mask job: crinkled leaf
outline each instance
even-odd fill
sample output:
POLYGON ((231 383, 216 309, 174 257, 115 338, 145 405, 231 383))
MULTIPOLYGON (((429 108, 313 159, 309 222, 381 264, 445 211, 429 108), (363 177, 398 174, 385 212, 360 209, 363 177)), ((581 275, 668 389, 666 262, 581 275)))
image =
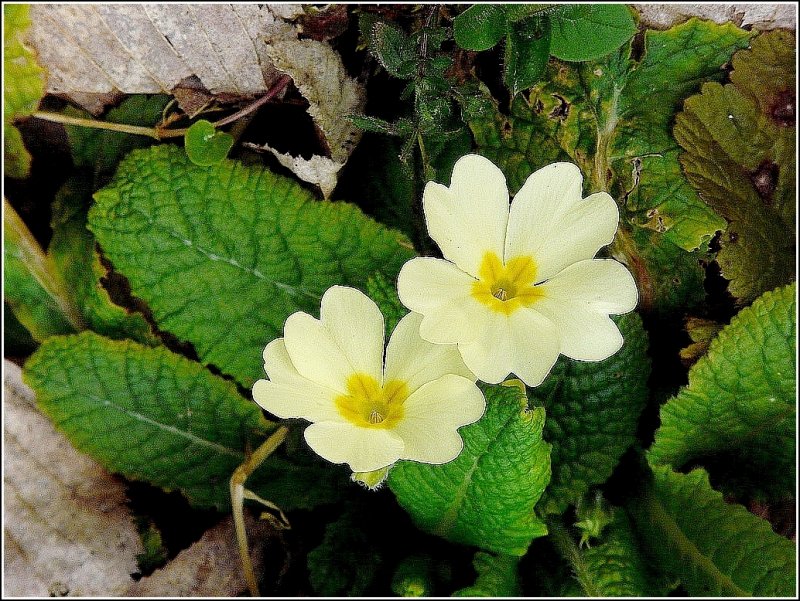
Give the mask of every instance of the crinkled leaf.
POLYGON ((504 80, 513 97, 519 92, 532 86, 539 80, 547 65, 550 51, 551 29, 551 21, 545 17, 533 16, 509 25, 509 30, 506 41, 504 68, 504 80))
POLYGON ((496 552, 522 556, 533 538, 546 534, 546 527, 534 514, 534 508, 550 478, 550 445, 542 440, 544 408, 527 409, 527 400, 518 388, 493 386, 486 389, 487 410, 481 420, 459 430, 465 446, 458 458, 444 465, 431 465, 406 461, 398 463, 390 473, 388 481, 400 504, 409 513, 421 529, 455 542, 472 545, 496 552))
POLYGON ((77 335, 52 338, 42 344, 25 365, 25 381, 36 391, 39 406, 78 449, 92 456, 110 470, 169 489, 179 488, 195 505, 223 508, 229 505, 228 479, 233 471, 244 459, 244 452, 269 430, 256 404, 241 398, 233 384, 210 373, 201 366, 163 348, 149 348, 130 341, 112 341, 89 331, 77 335))
POLYGON ((506 11, 504 5, 488 4, 475 4, 453 19, 454 34, 456 43, 462 48, 477 51, 486 50, 496 45, 506 33, 506 11))
POLYGON ((46 73, 37 63, 35 55, 25 42, 30 23, 28 4, 3 4, 3 103, 4 121, 3 125, 4 149, 4 174, 16 178, 26 177, 30 169, 31 157, 24 145, 20 133, 13 125, 14 120, 32 114, 37 108, 40 100, 44 96, 46 73))
POLYGON ((335 521, 328 524, 321 544, 309 552, 307 557, 309 580, 317 595, 328 597, 343 596, 361 596, 365 593, 382 561, 368 537, 358 517, 348 511, 335 521))
MULTIPOLYGON (((101 129, 66 125, 65 129, 68 136, 74 166, 92 169, 95 175, 103 177, 110 175, 121 159, 131 150, 153 144, 154 140, 148 137, 101 129)), ((109 110, 102 119, 106 122, 140 126, 150 126, 158 123, 166 106, 170 99, 168 95, 156 95, 136 94, 125 99, 120 105, 109 110)), ((69 107, 63 112, 71 117, 92 118, 87 112, 69 107)))
POLYGON ((378 271, 393 279, 404 261, 411 256, 410 243, 399 233, 379 226, 350 204, 318 202, 296 183, 262 168, 244 166, 228 159, 212 167, 197 167, 190 162, 182 149, 165 145, 132 152, 123 162, 110 186, 94 194, 97 202, 89 214, 89 226, 116 268, 129 279, 134 294, 148 302, 158 326, 193 344, 203 362, 215 365, 247 387, 263 374, 261 354, 266 343, 281 335, 285 318, 296 310, 318 313, 321 294, 334 283, 364 287, 368 276, 378 271))
POLYGON ((360 24, 362 31, 367 38, 371 52, 388 73, 396 77, 405 78, 410 76, 416 67, 415 58, 415 46, 402 29, 393 22, 381 20, 374 15, 365 12, 361 17, 360 24))
POLYGON ((750 596, 765 596, 792 597, 795 590, 796 549, 793 542, 773 532, 768 522, 757 517, 739 505, 726 503, 720 493, 712 489, 705 471, 697 469, 687 474, 674 473, 669 466, 655 466, 653 481, 628 505, 644 547, 659 568, 681 579, 681 583, 691 596, 713 597, 750 596))
POLYGON ((699 360, 689 372, 689 384, 661 408, 661 424, 648 455, 651 462, 680 468, 694 460, 720 454, 736 467, 733 472, 746 471, 751 480, 758 482, 767 479, 773 490, 789 493, 794 489, 795 469, 796 369, 796 286, 793 284, 765 294, 737 315, 712 342, 707 355, 699 360))
POLYGON ((731 280, 728 291, 742 303, 750 302, 758 295, 794 278, 795 265, 796 161, 794 108, 795 98, 795 40, 790 32, 778 30, 763 34, 754 40, 751 49, 741 51, 734 56, 731 83, 723 86, 714 82, 704 85, 700 94, 686 100, 683 112, 676 117, 675 136, 685 151, 680 158, 689 180, 704 200, 730 222, 727 231, 721 238, 717 259, 724 277, 731 280))
POLYGON ((78 309, 73 303, 66 286, 51 258, 46 255, 11 205, 4 199, 3 223, 4 259, 3 270, 4 286, 4 300, 12 310, 20 323, 25 326, 35 340, 40 342, 52 335, 70 333, 82 329, 83 323, 78 309))
POLYGON ((509 555, 495 555, 479 551, 475 555, 473 562, 477 575, 474 585, 456 591, 452 596, 457 597, 520 597, 521 591, 518 574, 519 557, 509 555))
POLYGON ((74 177, 67 181, 56 196, 52 209, 51 225, 53 233, 48 250, 49 258, 63 280, 73 302, 78 309, 87 328, 111 338, 129 338, 147 344, 154 344, 158 341, 152 334, 149 325, 141 313, 132 313, 113 303, 102 283, 107 274, 96 251, 94 237, 86 228, 86 219, 91 190, 89 183, 84 178, 74 177))
POLYGON ((636 26, 629 8, 623 4, 585 4, 565 7, 552 15, 552 39, 549 52, 557 58, 568 61, 584 61, 596 59, 610 53, 618 48, 636 33, 636 26))
POLYGON ((530 390, 532 400, 543 405, 548 412, 543 438, 551 443, 552 479, 538 506, 539 512, 562 513, 570 504, 574 504, 594 485, 603 483, 610 475, 622 455, 634 441, 639 417, 648 397, 647 381, 650 373, 650 362, 647 356, 648 341, 639 315, 632 313, 615 319, 625 339, 622 349, 606 360, 599 362, 582 362, 560 357, 553 370, 541 386, 530 390))
POLYGON ((366 291, 369 297, 376 303, 384 317, 387 339, 391 334, 395 327, 402 317, 406 315, 408 311, 401 303, 398 296, 395 282, 389 280, 380 273, 376 273, 367 280, 366 291))
POLYGON ((189 127, 185 135, 185 147, 188 157, 196 166, 211 166, 220 163, 227 155, 234 142, 233 136, 224 132, 218 131, 208 120, 198 120, 189 127))

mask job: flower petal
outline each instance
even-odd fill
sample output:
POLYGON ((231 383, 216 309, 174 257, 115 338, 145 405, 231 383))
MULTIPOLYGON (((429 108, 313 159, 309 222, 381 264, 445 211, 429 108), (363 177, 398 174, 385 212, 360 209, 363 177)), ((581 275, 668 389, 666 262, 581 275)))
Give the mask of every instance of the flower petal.
POLYGON ((320 319, 331 334, 333 339, 348 359, 354 371, 368 374, 380 382, 381 378, 383 363, 385 329, 383 316, 375 302, 355 288, 340 286, 333 286, 324 293, 321 302, 320 319))
POLYGON ((345 394, 347 380, 354 370, 347 357, 338 345, 328 329, 320 321, 303 312, 296 312, 287 318, 284 328, 284 339, 285 347, 293 365, 301 375, 315 383, 345 394))
POLYGON ((300 417, 311 421, 343 419, 334 403, 336 392, 312 382, 299 374, 292 363, 286 350, 283 339, 276 339, 269 343, 264 351, 265 368, 270 380, 258 380, 254 385, 252 391, 254 399, 261 407, 280 418, 295 418, 300 417))
POLYGON ((628 312, 635 308, 638 296, 635 283, 631 275, 623 265, 613 260, 585 260, 572 265, 540 287, 546 292, 536 303, 535 309, 556 323, 561 339, 561 352, 575 360, 594 361, 603 360, 617 352, 623 344, 623 338, 618 328, 608 315, 628 312))
POLYGON ((479 380, 489 383, 499 383, 511 372, 515 361, 515 353, 514 344, 509 327, 510 321, 506 315, 487 310, 479 323, 472 323, 471 327, 475 328, 475 335, 470 342, 458 345, 459 352, 468 368, 476 375, 479 380))
POLYGON ((456 428, 478 421, 485 411, 485 401, 482 393, 472 380, 453 374, 448 374, 432 382, 428 382, 407 398, 404 404, 405 416, 393 431, 403 439, 405 448, 400 458, 434 464, 442 464, 455 459, 460 453, 463 447, 463 442, 456 428))
POLYGON ((386 348, 386 360, 384 381, 399 380, 406 382, 409 394, 413 394, 418 388, 447 374, 456 374, 475 382, 475 378, 465 364, 455 344, 433 344, 422 339, 419 330, 422 316, 415 313, 409 313, 399 321, 386 348))
POLYGON ((458 160, 454 166, 450 188, 434 182, 427 183, 423 196, 423 205, 429 235, 439 246, 445 258, 454 262, 459 268, 476 277, 484 252, 494 251, 498 256, 502 254, 508 221, 509 197, 505 178, 501 171, 489 160, 478 155, 466 155, 458 160))
POLYGON ((306 441, 313 450, 322 457, 334 463, 348 463, 353 472, 368 472, 388 466, 397 461, 403 453, 404 443, 398 435, 389 430, 377 428, 363 428, 350 423, 318 422, 307 427, 304 434, 306 441))
POLYGON ((481 307, 471 295, 472 285, 476 280, 449 261, 426 257, 419 257, 410 260, 404 264, 398 277, 398 295, 402 303, 411 310, 425 316, 419 329, 422 339, 438 344, 453 344, 470 340, 474 335, 473 320, 483 312, 481 307))
POLYGON ((554 163, 537 171, 530 176, 515 197, 511 205, 508 229, 505 245, 505 261, 517 256, 532 256, 537 266, 537 281, 542 281, 554 275, 567 266, 580 260, 593 258, 600 248, 612 242, 618 226, 619 214, 615 201, 604 191, 582 199, 582 176, 578 167, 570 163, 554 163))

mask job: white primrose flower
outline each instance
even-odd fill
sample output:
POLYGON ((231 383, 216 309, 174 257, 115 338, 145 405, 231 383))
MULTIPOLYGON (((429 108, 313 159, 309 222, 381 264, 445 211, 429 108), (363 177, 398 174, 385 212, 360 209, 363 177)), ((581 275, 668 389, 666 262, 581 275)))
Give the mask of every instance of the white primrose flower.
POLYGON ((577 166, 569 163, 553 163, 531 174, 510 205, 505 176, 492 162, 478 155, 466 155, 455 163, 450 188, 430 181, 424 190, 423 205, 429 234, 441 249, 445 260, 423 256, 406 262, 398 277, 398 294, 404 306, 424 316, 420 325, 421 338, 437 344, 456 344, 467 366, 483 382, 498 383, 512 372, 531 387, 542 383, 560 354, 582 361, 600 361, 620 350, 624 339, 609 315, 633 311, 639 298, 633 277, 623 265, 611 259, 593 259, 599 249, 612 242, 618 226, 619 212, 614 200, 603 191, 582 199, 582 176, 577 166))
POLYGON ((420 339, 419 332, 421 316, 410 313, 400 320, 386 347, 384 365, 384 319, 376 304, 361 292, 350 287, 334 286, 323 294, 319 321, 304 312, 294 313, 286 320, 283 337, 267 344, 263 355, 268 379, 256 381, 252 396, 261 407, 281 418, 302 418, 314 422, 305 429, 305 439, 314 451, 332 463, 348 463, 353 472, 371 472, 388 466, 401 459, 437 464, 446 463, 456 458, 464 447, 457 428, 478 421, 485 409, 484 398, 454 345, 435 345, 420 339))

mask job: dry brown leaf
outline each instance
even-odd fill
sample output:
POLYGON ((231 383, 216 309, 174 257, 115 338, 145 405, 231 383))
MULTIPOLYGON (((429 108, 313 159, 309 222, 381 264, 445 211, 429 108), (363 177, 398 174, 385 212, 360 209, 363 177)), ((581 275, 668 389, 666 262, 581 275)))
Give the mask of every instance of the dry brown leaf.
POLYGON ((796 29, 796 16, 795 7, 790 4, 764 3, 718 3, 696 4, 688 3, 684 4, 634 4, 633 6, 639 11, 642 22, 649 27, 666 28, 695 16, 712 20, 718 23, 732 22, 739 26, 753 26, 758 29, 765 30, 781 27, 785 28, 796 29))
MULTIPOLYGON (((124 595, 139 597, 189 596, 196 597, 230 597, 239 595, 247 589, 243 574, 232 518, 227 517, 221 523, 207 531, 200 540, 180 553, 164 567, 130 586, 124 595)), ((259 542, 265 538, 270 529, 266 522, 256 520, 246 513, 245 518, 248 535, 253 550, 251 554, 255 573, 261 574, 264 562, 263 546, 259 542)))
POLYGON ((91 459, 75 450, 67 440, 35 406, 34 392, 22 382, 20 367, 4 360, 4 594, 10 596, 111 596, 123 594, 132 581, 130 575, 138 570, 135 556, 142 552, 142 545, 126 505, 125 487, 91 459))

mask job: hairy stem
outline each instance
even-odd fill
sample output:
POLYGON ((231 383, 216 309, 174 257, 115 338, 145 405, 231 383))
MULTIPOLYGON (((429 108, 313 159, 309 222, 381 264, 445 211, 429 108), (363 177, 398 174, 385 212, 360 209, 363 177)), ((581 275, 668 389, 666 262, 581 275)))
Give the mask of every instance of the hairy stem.
POLYGON ((597 589, 590 575, 588 567, 585 562, 582 553, 570 535, 567 529, 560 518, 552 518, 547 521, 548 531, 553 544, 563 557, 571 566, 575 577, 586 595, 590 597, 599 597, 603 596, 601 591, 597 589))

